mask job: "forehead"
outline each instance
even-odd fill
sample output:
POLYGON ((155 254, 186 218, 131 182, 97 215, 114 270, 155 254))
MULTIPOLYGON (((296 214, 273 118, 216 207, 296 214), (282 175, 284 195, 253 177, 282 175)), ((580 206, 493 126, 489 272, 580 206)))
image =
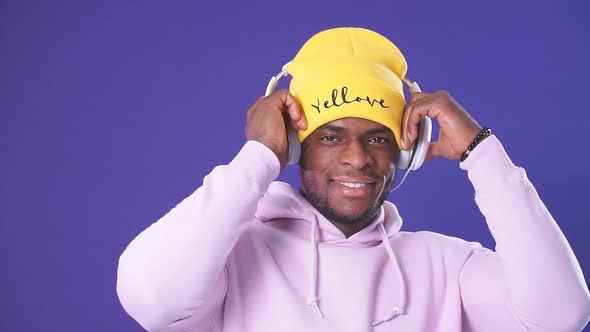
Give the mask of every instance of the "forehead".
POLYGON ((349 131, 358 133, 371 132, 378 132, 389 133, 393 134, 389 128, 379 123, 367 119, 351 117, 348 117, 335 120, 327 123, 319 127, 316 131, 321 130, 349 131))

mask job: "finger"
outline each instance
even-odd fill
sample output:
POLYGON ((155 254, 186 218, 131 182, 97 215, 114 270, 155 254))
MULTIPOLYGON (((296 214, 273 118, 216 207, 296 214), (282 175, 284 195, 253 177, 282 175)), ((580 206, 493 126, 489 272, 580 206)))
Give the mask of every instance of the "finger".
POLYGON ((286 125, 292 129, 296 130, 299 128, 298 125, 298 121, 292 120, 287 112, 283 112, 283 119, 286 125))
POLYGON ((299 130, 300 130, 300 122, 301 120, 298 121, 291 119, 288 113, 289 112, 284 112, 283 115, 284 121, 289 124, 289 125, 292 129, 299 130))
POLYGON ((407 124, 411 114, 411 105, 420 100, 431 95, 428 93, 416 92, 411 94, 409 102, 405 105, 404 110, 402 121, 402 149, 406 150, 410 150, 410 143, 407 138, 407 124))
POLYGON ((405 130, 408 119, 410 114, 410 110, 408 106, 410 104, 406 104, 404 107, 403 115, 402 120, 402 125, 401 132, 402 130, 401 137, 401 148, 404 150, 408 150, 408 148, 406 144, 406 130, 405 130))
POLYGON ((411 109, 410 104, 406 104, 404 108, 404 112, 402 122, 402 127, 401 146, 403 150, 409 150, 410 148, 409 142, 406 137, 407 135, 407 124, 411 114, 411 109))
POLYGON ((290 94, 288 90, 281 90, 276 93, 284 105, 291 122, 293 128, 303 130, 307 128, 306 120, 296 99, 290 94))
POLYGON ((419 92, 415 92, 411 94, 409 103, 411 104, 412 103, 416 101, 424 98, 430 96, 430 93, 419 92))
POLYGON ((428 116, 432 118, 437 118, 440 112, 439 108, 436 103, 432 102, 432 98, 424 98, 413 103, 409 107, 409 113, 408 118, 405 129, 406 131, 406 143, 410 141, 414 141, 418 138, 419 130, 420 123, 423 116, 428 116))

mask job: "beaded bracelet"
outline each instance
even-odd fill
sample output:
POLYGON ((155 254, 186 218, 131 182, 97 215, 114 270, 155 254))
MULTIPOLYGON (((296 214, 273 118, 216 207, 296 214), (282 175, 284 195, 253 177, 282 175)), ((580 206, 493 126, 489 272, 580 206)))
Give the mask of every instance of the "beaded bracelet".
POLYGON ((467 158, 470 152, 485 138, 491 135, 491 133, 492 133, 490 128, 485 127, 479 132, 473 141, 468 147, 466 151, 462 155, 460 160, 463 161, 467 158))

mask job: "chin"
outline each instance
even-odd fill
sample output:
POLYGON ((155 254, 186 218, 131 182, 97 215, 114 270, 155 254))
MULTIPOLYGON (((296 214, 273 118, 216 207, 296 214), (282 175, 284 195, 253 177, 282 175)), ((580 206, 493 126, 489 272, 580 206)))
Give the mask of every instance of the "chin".
POLYGON ((362 197, 347 197, 340 194, 336 191, 330 190, 329 184, 325 187, 319 187, 314 178, 303 178, 302 184, 300 192, 323 216, 332 221, 337 223, 350 225, 370 222, 378 213, 387 195, 390 181, 386 182, 385 186, 378 182, 375 187, 381 187, 378 193, 374 190, 367 193, 362 197))
POLYGON ((355 209, 352 211, 345 209, 338 209, 334 208, 333 209, 334 205, 330 205, 332 208, 328 208, 327 211, 320 211, 327 218, 342 224, 354 224, 365 223, 374 218, 378 214, 381 204, 374 204, 370 206, 363 209, 355 209))

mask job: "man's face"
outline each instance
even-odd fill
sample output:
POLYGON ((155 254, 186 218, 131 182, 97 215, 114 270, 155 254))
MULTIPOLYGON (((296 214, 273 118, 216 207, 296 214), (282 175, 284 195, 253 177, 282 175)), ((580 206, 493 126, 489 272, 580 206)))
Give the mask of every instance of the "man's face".
POLYGON ((394 135, 389 128, 369 120, 357 118, 345 118, 330 122, 318 128, 303 141, 301 163, 301 191, 308 201, 327 218, 338 223, 348 225, 366 223, 375 216, 390 191, 399 151, 394 135))

